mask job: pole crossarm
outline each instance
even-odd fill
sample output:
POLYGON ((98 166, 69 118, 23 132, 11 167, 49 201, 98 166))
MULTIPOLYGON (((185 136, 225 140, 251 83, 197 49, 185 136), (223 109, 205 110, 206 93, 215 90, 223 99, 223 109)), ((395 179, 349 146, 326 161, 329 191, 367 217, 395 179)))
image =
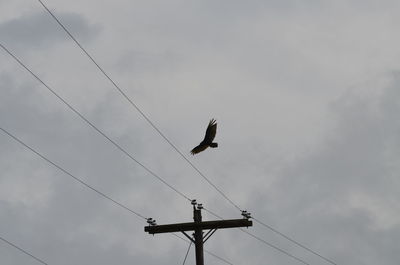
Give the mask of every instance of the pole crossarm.
POLYGON ((196 265, 204 265, 204 253, 203 246, 206 241, 219 229, 229 228, 246 227, 251 227, 253 222, 249 220, 250 214, 246 212, 243 219, 218 220, 216 221, 202 221, 202 216, 201 211, 203 208, 202 204, 197 204, 196 200, 192 200, 191 203, 193 206, 193 218, 194 222, 186 223, 182 223, 161 225, 157 225, 153 219, 149 218, 148 220, 149 226, 144 226, 144 231, 152 234, 182 232, 189 240, 195 244, 196 265), (194 231, 193 238, 188 235, 185 231, 194 231), (203 230, 210 230, 204 235, 203 230))
POLYGON ((185 223, 171 224, 161 225, 145 226, 144 231, 150 233, 148 234, 169 233, 174 232, 193 231, 197 229, 205 230, 212 229, 234 228, 237 227, 248 227, 252 226, 252 221, 245 219, 233 219, 229 220, 207 221, 196 223, 195 222, 185 223))

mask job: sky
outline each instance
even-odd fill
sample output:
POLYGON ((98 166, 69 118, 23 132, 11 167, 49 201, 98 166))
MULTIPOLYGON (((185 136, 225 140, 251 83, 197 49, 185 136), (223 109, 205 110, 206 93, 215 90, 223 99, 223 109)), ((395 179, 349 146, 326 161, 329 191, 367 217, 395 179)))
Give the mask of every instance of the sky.
MULTIPOLYGON (((271 1, 150 0, 144 1, 45 0, 46 4, 127 95, 200 171, 238 206, 251 212, 253 216, 337 264, 386 265, 397 264, 400 259, 400 136, 400 53, 399 18, 400 2, 388 0, 376 1, 303 1, 299 0, 271 1), (219 123, 215 141, 220 145, 192 157, 189 151, 202 140, 207 124, 212 117, 219 123)), ((85 264, 182 264, 188 244, 168 234, 150 235, 144 232, 146 222, 85 187, 0 131, 0 236, 52 265, 85 264)), ((226 219, 242 218, 240 213, 210 185, 168 144, 110 83, 36 0, 0 0, 0 42, 60 96, 137 160, 178 190, 226 219)), ((105 194, 144 216, 156 219, 158 224, 189 222, 193 219, 191 204, 129 158, 83 121, 4 51, 0 48, 0 126, 64 169, 105 194)), ((236 229, 218 230, 205 245, 206 249, 234 264, 302 264, 236 229)), ((247 231, 313 265, 330 264, 255 222, 247 231)), ((40 264, 33 259, 0 240, 1 265, 40 264)), ((227 264, 210 255, 205 254, 205 264, 227 264)), ((195 264, 193 247, 185 264, 195 264)), ((203 220, 215 220, 214 216, 203 211, 203 220)))

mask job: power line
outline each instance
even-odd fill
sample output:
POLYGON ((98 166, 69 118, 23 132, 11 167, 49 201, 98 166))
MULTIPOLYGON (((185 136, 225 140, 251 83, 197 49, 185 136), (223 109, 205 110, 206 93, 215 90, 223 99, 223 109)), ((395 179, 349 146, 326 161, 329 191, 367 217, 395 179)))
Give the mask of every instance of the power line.
POLYGON ((57 93, 49 86, 37 75, 31 70, 18 58, 9 50, 2 44, 0 42, 0 47, 5 51, 15 60, 26 70, 36 79, 42 84, 55 96, 71 110, 83 120, 87 124, 95 130, 129 158, 133 161, 139 165, 154 177, 166 185, 171 189, 187 200, 191 201, 191 199, 183 193, 174 187, 138 160, 116 142, 113 140, 102 131, 85 117, 77 110, 57 93))
POLYGON ((245 233, 259 241, 280 252, 302 263, 306 265, 312 265, 297 257, 282 249, 274 245, 259 237, 241 228, 239 228, 241 231, 245 233))
POLYGON ((177 146, 171 142, 166 136, 134 102, 130 98, 110 76, 97 62, 80 43, 70 32, 58 18, 54 14, 41 0, 37 0, 59 25, 85 54, 96 66, 102 73, 112 84, 118 91, 141 115, 159 134, 164 140, 168 142, 173 149, 184 159, 190 164, 192 168, 198 172, 203 179, 204 179, 216 190, 229 202, 237 209, 241 212, 241 208, 236 204, 227 196, 209 179, 176 147, 177 146))
POLYGON ((190 241, 186 254, 184 258, 183 263, 182 265, 185 265, 186 260, 189 252, 190 250, 191 244, 192 246, 192 241, 190 241))
MULTIPOLYGON (((311 265, 302 259, 298 257, 279 247, 278 247, 271 243, 251 233, 247 231, 242 228, 237 228, 241 231, 257 240, 266 245, 286 255, 287 256, 292 258, 306 265, 311 265)), ((222 220, 224 219, 222 217, 207 209, 203 207, 203 209, 212 215, 222 220)))
MULTIPOLYGON (((156 174, 137 160, 124 149, 104 133, 78 111, 76 109, 60 96, 39 77, 31 70, 18 58, 10 51, 6 47, 0 43, 0 47, 4 50, 26 70, 33 76, 42 84, 54 95, 66 105, 70 109, 89 125, 109 141, 127 156, 140 165, 150 173, 169 187, 173 190, 178 194, 190 201, 189 197, 188 197, 169 184, 156 174)), ((92 187, 59 166, 47 158, 42 155, 32 148, 10 133, 1 127, 0 129, 4 132, 18 142, 45 160, 49 163, 56 167, 82 184, 91 189, 100 195, 112 201, 121 207, 129 211, 130 211, 144 219, 147 220, 144 216, 139 214, 118 202, 114 200, 105 194, 92 187)))
MULTIPOLYGON (((91 186, 75 176, 40 153, 6 130, 0 127, 0 131, 1 130, 16 141, 22 145, 27 148, 40 157, 80 183, 105 198, 111 201, 115 204, 143 219, 146 220, 148 219, 146 217, 118 202, 107 195, 91 186)), ((16 60, 28 71, 59 98, 63 102, 82 118, 90 124, 93 128, 97 128, 85 118, 78 112, 69 104, 59 96, 49 87, 36 75, 28 68, 16 57, 0 43, 0 46, 5 50, 16 60)), ((280 250, 277 247, 243 230, 243 231, 274 248, 280 250)), ((205 209, 207 211, 217 217, 221 219, 222 218, 209 210, 205 209)), ((100 133, 108 139, 110 139, 114 144, 114 142, 104 134, 100 133)), ((214 253, 208 253, 216 257, 217 257, 214 253)), ((288 254, 284 251, 280 251, 283 253, 288 254)), ((172 187, 174 191, 176 189, 172 187)), ((290 253, 289 256, 293 256, 290 253)), ((96 130, 100 132, 100 130, 96 130)), ((226 260, 220 259, 224 261, 226 260)))
MULTIPOLYGON (((158 179, 173 190, 178 194, 191 202, 191 199, 187 196, 168 183, 143 164, 136 159, 123 148, 108 136, 85 117, 71 105, 59 95, 31 70, 18 58, 10 51, 6 47, 0 43, 0 47, 4 50, 25 69, 33 76, 42 84, 54 95, 66 105, 70 109, 82 119, 82 120, 99 133, 115 146, 132 160, 141 166, 152 175, 158 179)), ((146 220, 148 220, 143 216, 111 198, 105 194, 96 189, 84 182, 45 157, 26 144, 4 129, 0 128, 4 132, 24 146, 29 149, 48 162, 76 180, 87 187, 91 189, 100 195, 114 202, 114 203, 146 220)))
POLYGON ((254 217, 252 217, 253 220, 263 226, 278 234, 288 240, 302 248, 305 249, 315 255, 319 257, 332 264, 336 265, 338 264, 329 259, 325 257, 314 251, 306 246, 291 238, 280 232, 274 228, 267 224, 259 220, 254 217))
MULTIPOLYGON (((43 7, 53 18, 59 25, 70 37, 77 45, 96 66, 120 93, 142 116, 159 134, 191 167, 205 180, 222 196, 232 205, 238 210, 241 211, 243 210, 219 188, 196 167, 177 147, 150 119, 130 98, 116 83, 87 51, 80 43, 70 32, 56 16, 49 9, 41 0, 37 0, 43 7)), ((260 221, 252 218, 257 222, 274 232, 302 248, 332 264, 337 265, 337 264, 329 259, 305 246, 293 239, 287 236, 283 233, 260 221)), ((163 180, 160 180, 165 184, 176 191, 176 192, 180 193, 163 180)), ((181 193, 180 195, 183 195, 186 199, 190 200, 188 197, 181 193)), ((124 152, 124 150, 120 150, 124 152)))
POLYGON ((225 263, 232 265, 234 265, 234 264, 228 261, 227 260, 220 257, 209 251, 205 249, 204 248, 204 252, 205 252, 210 255, 216 258, 225 263))
MULTIPOLYGON (((83 120, 99 133, 113 144, 121 151, 151 174, 157 178, 163 183, 169 187, 187 200, 191 201, 191 199, 175 188, 169 184, 143 164, 141 163, 126 151, 119 145, 99 129, 66 101, 60 96, 32 71, 18 58, 2 44, 0 42, 0 47, 4 50, 14 59, 26 70, 33 76, 42 84, 54 95, 60 100, 83 120)), ((52 161, 12 134, 8 131, 0 127, 0 131, 1 130, 16 141, 22 145, 27 148, 50 164, 57 168, 83 185, 92 190, 103 197, 111 201, 115 204, 143 219, 148 220, 145 216, 133 210, 119 202, 113 199, 104 193, 96 189, 80 179, 76 177, 66 170, 52 161)), ((209 251, 205 250, 205 252, 224 262, 229 264, 233 264, 213 253, 209 251)), ((186 240, 174 234, 176 236, 186 241, 186 240)))
MULTIPOLYGON (((29 256, 34 259, 40 263, 46 265, 50 265, 44 261, 36 256, 30 253, 22 248, 18 246, 1 236, 0 235, 0 240, 15 248, 21 252, 29 256)), ((206 253, 223 262, 230 265, 234 265, 234 264, 219 256, 207 250, 205 250, 206 253)), ((188 243, 189 242, 185 239, 175 234, 173 234, 173 235, 182 240, 188 243)), ((188 251, 186 254, 185 261, 188 254, 188 251)))
MULTIPOLYGON (((165 181, 148 168, 141 163, 126 151, 119 145, 99 129, 79 112, 74 108, 65 100, 60 96, 52 89, 39 77, 31 70, 18 58, 2 44, 0 42, 0 47, 4 50, 26 70, 33 76, 42 84, 54 95, 60 100, 83 120, 99 133, 113 144, 121 151, 130 158, 141 166, 147 171, 184 198, 191 201, 191 199, 165 181)), ((118 202, 114 200, 105 194, 95 189, 74 176, 39 153, 29 146, 1 127, 0 129, 4 132, 18 142, 57 168, 89 188, 96 192, 102 196, 111 200, 118 205, 123 208, 137 215, 146 220, 147 218, 130 209, 118 202)), ((226 260, 209 251, 203 250, 208 254, 228 264, 234 265, 226 260)), ((179 236, 175 235, 179 238, 179 236)), ((184 240, 186 239, 180 238, 184 240)))
MULTIPOLYGON (((142 163, 137 160, 129 153, 117 143, 108 136, 96 126, 85 117, 77 110, 57 93, 48 85, 25 64, 8 49, 4 45, 0 43, 0 47, 5 51, 27 71, 36 79, 43 85, 55 96, 86 123, 100 134, 126 155, 132 160, 144 168, 148 172, 170 188, 182 197, 190 201, 192 200, 183 193, 171 185, 155 173, 142 163)), ((61 167, 42 155, 32 148, 10 133, 6 130, 0 127, 0 131, 1 130, 18 142, 39 156, 46 161, 73 178, 82 184, 91 189, 100 195, 112 201, 116 204, 125 209, 137 215, 143 219, 147 220, 147 218, 140 214, 132 210, 103 193, 89 185, 62 168, 61 167)), ((209 254, 227 263, 227 261, 210 252, 205 251, 209 254)))
MULTIPOLYGON (((191 202, 191 199, 175 188, 169 184, 147 167, 141 163, 131 155, 123 148, 109 137, 91 122, 86 118, 70 104, 59 95, 49 86, 37 75, 31 70, 17 57, 9 50, 2 44, 0 42, 0 47, 4 50, 26 70, 42 84, 54 95, 70 109, 89 125, 109 141, 121 151, 135 162, 141 166, 147 171, 173 190, 178 194, 191 202)), ((138 215, 147 221, 147 218, 130 209, 119 203, 115 201, 108 196, 101 192, 93 188, 79 179, 75 177, 67 171, 62 168, 47 158, 42 155, 32 148, 10 133, 4 129, 0 127, 0 129, 15 140, 39 156, 46 161, 73 178, 94 191, 118 204, 120 206, 138 215)), ((211 255, 215 254, 209 253, 211 255)))
POLYGON ((11 246, 15 248, 21 252, 29 256, 34 259, 38 262, 45 265, 50 265, 41 259, 32 254, 20 247, 16 245, 11 242, 0 236, 0 240, 1 240, 11 246))
MULTIPOLYGON (((133 214, 142 219, 147 220, 145 216, 135 211, 121 203, 113 199, 109 196, 93 187, 72 174, 68 171, 46 157, 24 142, 8 131, 1 127, 0 126, 0 130, 20 144, 31 151, 38 156, 64 173, 88 188, 95 192, 99 195, 108 200, 112 202, 116 205, 126 210, 130 213, 133 214)), ((48 264, 19 248, 19 247, 4 239, 0 237, 0 239, 18 249, 22 251, 26 254, 34 258, 43 264, 48 265, 48 264)), ((209 254, 229 264, 234 265, 229 262, 215 254, 209 251, 205 251, 209 254)), ((182 239, 186 242, 186 240, 176 235, 175 236, 182 239)))
MULTIPOLYGON (((204 249, 204 253, 205 252, 210 255, 216 258, 225 263, 230 265, 234 265, 234 264, 223 258, 222 258, 211 252, 206 249, 204 249)), ((188 243, 191 242, 186 239, 174 233, 171 234, 171 235, 176 237, 188 243)))
POLYGON ((61 171, 72 178, 76 181, 88 188, 104 198, 112 202, 116 205, 134 214, 138 217, 142 219, 147 220, 147 218, 143 215, 133 210, 119 202, 113 199, 104 193, 93 187, 63 168, 43 155, 27 144, 5 129, 1 127, 0 128, 1 132, 2 131, 17 142, 34 153, 41 158, 61 171))

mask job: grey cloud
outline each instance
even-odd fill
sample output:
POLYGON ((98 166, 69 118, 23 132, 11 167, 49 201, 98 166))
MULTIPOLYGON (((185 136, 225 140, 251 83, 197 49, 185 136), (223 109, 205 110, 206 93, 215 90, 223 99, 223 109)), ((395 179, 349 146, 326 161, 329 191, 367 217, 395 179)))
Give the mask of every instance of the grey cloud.
MULTIPOLYGON (((4 173, 1 178, 0 213, 2 224, 0 229, 3 236, 43 258, 50 263, 67 264, 109 263, 128 264, 135 262, 150 264, 160 264, 159 257, 149 258, 147 246, 152 238, 143 233, 144 222, 113 205, 82 186, 29 151, 1 133, 0 144, 1 148, 0 165, 4 173), (70 257, 64 260, 59 257, 70 257), (21 171, 21 163, 25 170, 21 171)), ((144 171, 129 161, 101 138, 92 142, 98 136, 60 104, 50 105, 46 103, 47 92, 42 95, 40 86, 25 82, 15 83, 10 75, 3 73, 1 78, 4 82, 0 90, 2 95, 0 103, 0 124, 45 155, 80 178, 134 209, 144 214, 155 214, 148 207, 148 189, 142 186, 150 184, 149 189, 157 189, 157 196, 164 193, 172 204, 174 199, 170 191, 153 179, 144 171), (106 167, 99 167, 98 159, 104 155, 105 160, 101 163, 106 167), (122 164, 113 166, 109 162, 116 159, 122 164), (70 156, 71 152, 82 155, 70 156), (93 157, 92 152, 99 154, 93 157)), ((169 251, 177 253, 187 246, 171 237, 169 251)), ((124 134, 117 140, 132 147, 132 141, 124 134)), ((134 143, 132 153, 140 154, 143 146, 134 143)), ((172 254, 167 262, 173 263, 182 258, 172 254)), ((7 262, 11 264, 19 263, 19 259, 10 258, 7 262)), ((34 264, 34 261, 28 259, 25 264, 34 264)), ((135 134, 144 135, 143 131, 135 134)), ((98 121, 102 119, 91 118, 98 121)))
POLYGON ((142 51, 129 51, 119 58, 115 64, 117 69, 121 73, 128 73, 136 77, 143 75, 165 74, 172 71, 176 69, 180 62, 182 58, 179 54, 173 52, 167 51, 160 53, 154 53, 142 51))
POLYGON ((335 114, 336 125, 333 131, 328 134, 323 144, 312 154, 301 157, 287 165, 276 177, 276 181, 270 186, 265 194, 258 197, 260 201, 277 202, 276 206, 258 204, 257 209, 265 209, 264 217, 275 216, 271 221, 275 226, 286 229, 306 243, 341 264, 345 263, 376 264, 385 260, 384 264, 395 264, 399 257, 392 254, 397 252, 398 246, 392 243, 400 240, 400 221, 399 208, 395 202, 400 199, 398 191, 399 186, 397 165, 400 161, 398 149, 400 123, 394 118, 400 110, 399 104, 400 98, 400 82, 398 78, 394 78, 390 85, 383 88, 374 88, 375 92, 371 94, 361 89, 355 93, 346 93, 333 104, 332 110, 335 114), (295 219, 296 227, 285 228, 285 223, 277 220, 285 220, 288 215, 295 219))
MULTIPOLYGON (((69 38, 50 16, 48 12, 41 12, 29 14, 0 23, 0 35, 3 43, 8 46, 21 50, 25 50, 41 48, 48 48, 60 43, 71 40, 69 38)), ((98 35, 101 27, 89 23, 86 18, 79 14, 73 13, 60 13, 58 15, 60 19, 66 26, 80 41, 85 42, 89 41, 98 35)))
MULTIPOLYGON (((204 128, 210 118, 217 118, 219 148, 190 159, 219 187, 238 204, 269 224, 340 264, 397 264, 399 233, 399 120, 399 81, 395 74, 390 85, 369 88, 345 89, 343 84, 360 79, 348 72, 353 69, 365 74, 369 73, 370 54, 384 42, 370 45, 372 17, 351 8, 343 21, 340 2, 335 10, 326 5, 318 16, 322 2, 305 4, 298 1, 221 2, 207 1, 166 3, 161 1, 117 1, 74 6, 69 2, 54 0, 58 9, 78 8, 87 17, 107 26, 99 41, 89 47, 93 54, 159 128, 186 154, 204 135, 204 128), (355 57, 344 52, 322 34, 329 24, 339 43, 365 43, 365 52, 355 57), (354 24, 353 30, 361 34, 348 34, 347 27, 354 24), (332 60, 340 56, 347 60, 332 60)), ((0 132, 0 234, 52 264, 176 264, 182 261, 187 245, 169 236, 150 236, 143 232, 144 222, 116 207, 74 181, 4 135, 0 132)), ((190 205, 114 148, 23 71, 16 71, 12 61, 2 60, 0 79, 0 124, 77 176, 131 208, 162 223, 191 221, 190 205)), ((74 106, 142 162, 187 195, 197 199, 226 218, 240 218, 240 214, 192 170, 112 88, 74 45, 60 45, 50 54, 46 49, 69 39, 45 12, 17 17, 0 25, 1 38, 7 41, 10 47, 44 49, 48 58, 39 52, 21 57, 74 106)), ((236 264, 298 264, 289 258, 235 230, 217 232, 207 244, 209 249, 236 264)), ((250 231, 315 265, 324 262, 256 224, 250 231)), ((81 40, 89 41, 96 37, 97 28, 81 16, 65 13, 61 18, 81 40)), ((37 264, 28 257, 0 243, 0 256, 6 265, 37 264)), ((384 25, 390 29, 382 40, 393 45, 384 51, 396 60, 396 27, 385 21, 384 25)), ((393 67, 384 56, 377 56, 385 70, 393 67)), ((383 8, 379 11, 398 18, 394 11, 383 8)), ((186 264, 194 264, 192 254, 186 264)), ((204 213, 205 220, 215 218, 204 213)), ((209 264, 218 262, 207 257, 209 264)))

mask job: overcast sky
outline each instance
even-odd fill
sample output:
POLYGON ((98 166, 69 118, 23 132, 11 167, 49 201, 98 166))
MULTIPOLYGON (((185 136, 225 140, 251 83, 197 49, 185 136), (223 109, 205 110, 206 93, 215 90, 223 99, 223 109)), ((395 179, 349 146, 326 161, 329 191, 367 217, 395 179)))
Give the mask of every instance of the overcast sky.
MULTIPOLYGON (((338 264, 387 265, 398 264, 400 257, 400 121, 398 117, 400 110, 400 1, 389 0, 375 1, 304 1, 298 0, 276 1, 145 0, 79 1, 46 0, 48 6, 125 92, 177 147, 216 185, 234 202, 264 222, 338 264), (216 140, 220 146, 191 157, 190 150, 202 140, 208 121, 216 117, 218 124, 216 140)), ((150 236, 143 231, 146 222, 94 193, 45 161, 0 131, 0 235, 52 265, 165 264, 181 264, 189 244, 169 235, 150 236)), ((137 159, 176 188, 225 218, 241 218, 240 213, 194 171, 116 90, 36 0, 0 0, 0 41, 56 92, 137 159)), ((145 216, 155 218, 159 224, 192 221, 192 210, 189 203, 135 163, 86 124, 5 52, 0 49, 0 127, 7 130, 65 169, 107 195, 145 216)), ((235 229, 216 231, 206 245, 207 249, 234 264, 302 264, 235 229)), ((313 265, 330 264, 255 223, 248 231, 313 265)), ((0 261, 2 265, 39 264, 35 260, 0 241, 0 261)), ((225 264, 206 253, 205 264, 225 264)), ((185 264, 195 264, 193 248, 185 264)), ((216 219, 204 212, 204 220, 216 219)))

